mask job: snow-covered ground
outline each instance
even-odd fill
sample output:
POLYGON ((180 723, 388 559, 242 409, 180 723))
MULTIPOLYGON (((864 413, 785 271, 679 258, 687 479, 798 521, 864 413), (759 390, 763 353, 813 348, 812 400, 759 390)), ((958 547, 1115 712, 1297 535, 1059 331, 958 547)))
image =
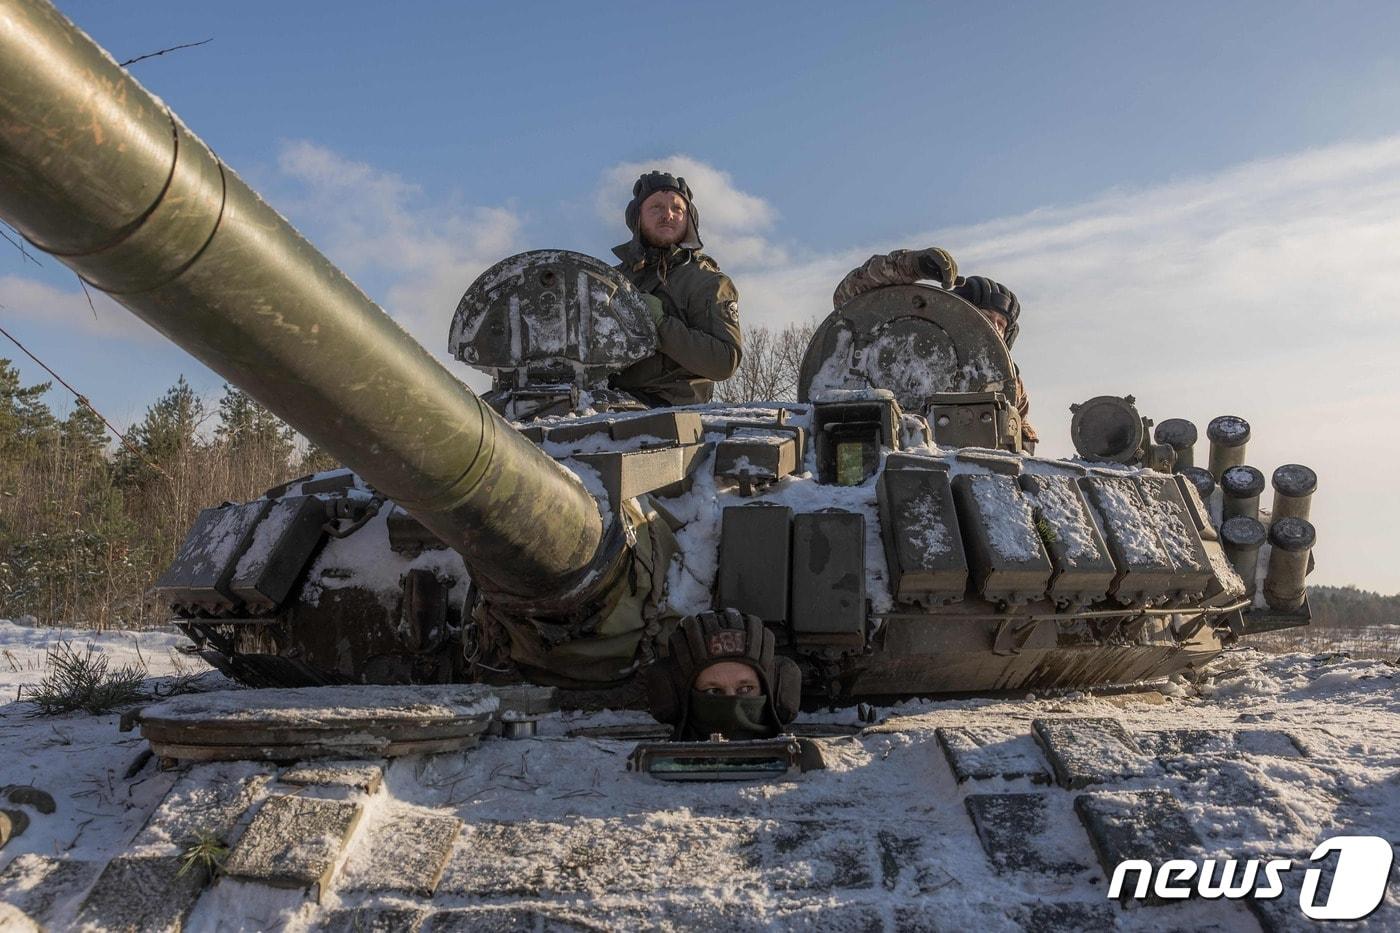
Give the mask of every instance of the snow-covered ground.
POLYGON ((36 817, 25 831, 0 850, 0 865, 21 852, 94 854, 120 850, 168 789, 168 780, 149 780, 150 770, 131 782, 121 777, 146 745, 137 735, 117 732, 118 714, 95 716, 80 713, 43 717, 33 715, 33 707, 19 700, 21 688, 36 686, 43 678, 48 649, 65 640, 81 653, 89 646, 109 658, 109 667, 143 664, 151 678, 147 683, 153 695, 169 685, 172 678, 203 674, 208 683, 228 683, 200 659, 178 654, 175 648, 189 640, 174 630, 135 632, 28 627, 0 620, 0 695, 6 702, 0 706, 0 785, 29 784, 52 793, 59 805, 54 814, 36 817))
POLYGON ((1250 638, 1250 643, 1261 650, 1277 653, 1305 651, 1311 653, 1341 652, 1356 658, 1372 658, 1400 660, 1400 623, 1351 627, 1324 627, 1312 626, 1262 634, 1250 638))
MULTIPOLYGON (((364 824, 401 809, 455 816, 465 825, 436 894, 363 893, 334 881, 320 900, 224 879, 204 893, 187 920, 191 929, 318 929, 341 909, 393 906, 423 916, 440 910, 504 928, 553 929, 573 923, 610 927, 1035 929, 1031 907, 1049 902, 1105 909, 1107 883, 1073 811, 1074 792, 1003 777, 957 784, 935 735, 939 727, 966 727, 1028 737, 1032 720, 1079 716, 1116 718, 1134 735, 1189 729, 1285 734, 1298 748, 1259 748, 1231 757, 1183 756, 1184 769, 1122 779, 1113 790, 1160 787, 1164 775, 1191 774, 1179 797, 1191 824, 1212 852, 1304 858, 1323 838, 1370 834, 1400 845, 1400 668, 1386 661, 1238 650, 1217 659, 1206 682, 1115 696, 1070 695, 909 703, 879 711, 881 721, 854 736, 825 740, 827 769, 771 783, 667 784, 624 771, 634 740, 568 735, 577 727, 647 723, 640 713, 552 714, 531 740, 490 739, 471 752, 394 760, 365 809, 364 824), (1025 843, 1059 868, 1046 872, 996 872, 982 853, 965 804, 971 794, 1034 793, 1051 800, 1045 831, 1025 843)), ((124 777, 145 746, 136 733, 119 733, 117 714, 34 717, 15 691, 41 678, 47 644, 63 636, 111 655, 117 664, 141 660, 154 677, 152 690, 197 671, 198 661, 175 653, 180 636, 170 633, 67 633, 0 624, 0 785, 32 785, 52 793, 58 806, 0 850, 0 871, 23 852, 102 863, 125 850, 180 774, 146 766, 124 777)), ((1259 929, 1258 919, 1236 902, 1194 900, 1165 907, 1112 908, 1109 922, 1125 929, 1259 929)), ((1393 873, 1387 903, 1367 921, 1369 929, 1400 929, 1400 901, 1393 873)), ((340 862, 349 871, 372 856, 373 834, 354 834, 340 862)), ((1285 904, 1283 929, 1308 928, 1297 907, 1285 904)), ((855 724, 848 711, 803 719, 855 724)), ((231 686, 209 673, 205 686, 231 686)))

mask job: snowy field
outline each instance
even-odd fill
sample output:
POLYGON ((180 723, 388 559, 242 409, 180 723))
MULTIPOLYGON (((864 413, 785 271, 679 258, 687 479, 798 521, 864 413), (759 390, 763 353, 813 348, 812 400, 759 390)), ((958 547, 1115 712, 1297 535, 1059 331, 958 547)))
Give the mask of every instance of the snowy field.
MULTIPOLYGON (((1004 747, 1017 755, 1029 748, 1030 721, 1074 717, 1113 718, 1142 740, 1200 730, 1277 739, 1228 756, 1159 745, 1156 763, 1111 785, 1113 792, 1171 785, 1190 823, 1211 853, 1306 858, 1318 841, 1346 833, 1400 842, 1400 671, 1388 661, 1239 650, 1222 655, 1201 685, 1167 684, 1136 694, 908 703, 879 711, 880 721, 856 735, 823 740, 828 769, 777 782, 675 785, 625 773, 624 762, 635 740, 568 735, 578 727, 648 723, 642 714, 553 714, 530 740, 489 739, 472 752, 392 760, 381 787, 362 800, 364 816, 337 861, 337 876, 320 897, 225 879, 200 892, 185 924, 187 929, 355 929, 381 923, 396 929, 460 929, 589 929, 604 928, 1044 930, 1081 929, 1309 929, 1293 888, 1262 914, 1230 900, 1119 907, 1106 900, 1107 883, 1072 808, 1076 792, 1001 777, 957 783, 934 730, 961 727, 1016 737, 1004 747), (394 836, 378 830, 404 814, 455 817, 463 823, 440 883, 427 892, 351 883, 394 836), (1043 825, 1030 827, 1021 848, 1036 855, 1028 865, 991 865, 969 820, 970 796, 1033 793, 1049 801, 1043 825)), ((144 765, 125 777, 145 746, 136 733, 119 733, 118 714, 37 716, 15 694, 42 677, 47 645, 60 636, 93 644, 117 663, 145 663, 153 693, 200 672, 199 663, 177 653, 174 633, 70 633, 0 624, 0 785, 32 785, 52 793, 57 806, 0 850, 0 879, 16 857, 40 855, 98 865, 128 850, 182 773, 144 765)), ((1400 929, 1400 899, 1392 873, 1387 902, 1364 924, 1367 929, 1400 929)), ((52 928, 72 927, 82 889, 73 900, 46 906, 52 928)), ((31 894, 13 869, 5 895, 24 906, 31 894)), ((851 726, 855 718, 846 712, 803 718, 851 726)), ((199 677, 203 687, 231 687, 212 671, 199 677)))
POLYGON ((1262 634, 1249 639, 1250 644, 1264 651, 1279 653, 1304 651, 1311 653, 1338 652, 1357 658, 1400 659, 1400 623, 1354 627, 1307 627, 1262 634))

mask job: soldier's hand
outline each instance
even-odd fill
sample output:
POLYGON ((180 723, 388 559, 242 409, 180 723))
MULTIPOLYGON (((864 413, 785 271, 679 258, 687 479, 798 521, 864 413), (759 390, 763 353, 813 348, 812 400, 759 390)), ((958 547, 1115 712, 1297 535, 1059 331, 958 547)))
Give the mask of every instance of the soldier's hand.
POLYGON ((953 287, 957 278, 957 266, 955 260, 946 250, 936 247, 931 247, 919 251, 917 255, 918 266, 921 273, 925 278, 938 281, 945 289, 953 287))
POLYGON ((665 316, 664 307, 660 299, 655 295, 648 293, 643 293, 642 297, 653 321, 659 327, 665 316))

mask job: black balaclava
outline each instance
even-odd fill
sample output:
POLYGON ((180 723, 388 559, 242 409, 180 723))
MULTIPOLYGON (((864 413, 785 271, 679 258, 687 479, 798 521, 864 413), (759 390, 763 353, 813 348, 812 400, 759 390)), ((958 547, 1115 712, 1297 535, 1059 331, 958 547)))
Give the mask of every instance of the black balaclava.
POLYGON ((686 720, 680 738, 690 740, 707 740, 716 732, 731 740, 747 740, 771 738, 780 730, 770 714, 770 703, 766 694, 747 696, 729 696, 708 694, 692 688, 686 720))
POLYGON ((730 610, 702 613, 682 619, 668 641, 669 654, 643 671, 653 714, 658 720, 674 726, 673 739, 704 740, 716 732, 735 739, 769 738, 776 735, 796 716, 800 702, 800 673, 794 661, 774 654, 775 638, 758 618, 730 610), (720 660, 746 664, 756 672, 762 694, 748 697, 728 697, 705 694, 693 689, 697 674, 720 660))

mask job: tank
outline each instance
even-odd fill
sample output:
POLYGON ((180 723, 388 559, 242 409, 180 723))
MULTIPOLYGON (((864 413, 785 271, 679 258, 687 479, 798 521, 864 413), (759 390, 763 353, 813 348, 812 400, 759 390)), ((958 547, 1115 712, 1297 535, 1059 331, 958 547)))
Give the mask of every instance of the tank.
MULTIPOLYGON (((0 217, 340 460, 346 469, 291 480, 255 500, 205 509, 156 588, 208 661, 250 685, 533 681, 560 686, 565 703, 587 707, 638 704, 637 671, 654 659, 682 615, 719 607, 759 615, 802 670, 806 706, 917 696, 1124 684, 1198 670, 1228 643, 1256 631, 1305 624, 1313 532, 1289 485, 1290 523, 1244 551, 1221 536, 1221 490, 1205 502, 1189 472, 1194 426, 1177 423, 1155 439, 1131 396, 1095 395, 1074 410, 1075 460, 1034 457, 1022 448, 1011 361, 1005 344, 970 304, 933 285, 893 285, 854 298, 819 326, 800 366, 799 400, 652 410, 608 385, 609 375, 656 351, 656 335, 640 296, 620 274, 595 258, 555 249, 506 258, 469 286, 450 323, 449 352, 492 376, 492 391, 479 398, 435 360, 101 50, 46 4, 8 0, 0 43, 0 217)), ((1247 421, 1231 414, 1210 425, 1212 469, 1246 465, 1247 421)))

